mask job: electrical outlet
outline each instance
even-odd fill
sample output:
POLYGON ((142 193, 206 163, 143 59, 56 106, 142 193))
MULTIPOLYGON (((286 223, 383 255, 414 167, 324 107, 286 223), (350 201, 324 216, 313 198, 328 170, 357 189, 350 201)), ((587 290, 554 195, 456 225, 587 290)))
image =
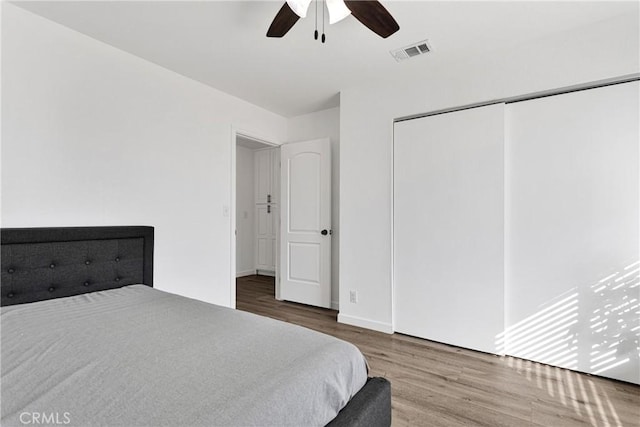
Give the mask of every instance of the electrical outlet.
POLYGON ((358 294, 356 290, 350 290, 350 303, 354 303, 354 304, 358 302, 358 294))

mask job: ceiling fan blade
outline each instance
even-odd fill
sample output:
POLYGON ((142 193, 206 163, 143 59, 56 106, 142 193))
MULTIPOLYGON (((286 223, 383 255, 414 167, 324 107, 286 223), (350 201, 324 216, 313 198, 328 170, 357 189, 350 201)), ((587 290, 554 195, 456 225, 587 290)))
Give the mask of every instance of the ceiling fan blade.
POLYGON ((383 38, 387 38, 399 30, 399 25, 383 5, 376 0, 345 0, 345 4, 351 11, 352 15, 368 28, 383 38))
POLYGON ((292 28, 294 24, 298 21, 299 17, 289 6, 286 1, 275 17, 269 28, 267 32, 267 37, 282 37, 292 28))

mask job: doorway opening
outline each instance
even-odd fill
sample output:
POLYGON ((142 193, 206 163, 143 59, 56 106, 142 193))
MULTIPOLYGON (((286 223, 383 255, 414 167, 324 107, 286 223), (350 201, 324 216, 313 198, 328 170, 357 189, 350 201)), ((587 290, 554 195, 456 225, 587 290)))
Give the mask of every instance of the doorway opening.
POLYGON ((233 200, 234 214, 232 218, 233 223, 232 250, 234 257, 232 276, 234 280, 231 305, 236 306, 236 287, 241 283, 245 286, 249 284, 261 285, 269 284, 274 291, 274 296, 278 297, 279 243, 280 205, 280 149, 278 145, 238 132, 234 132, 234 171, 233 200))

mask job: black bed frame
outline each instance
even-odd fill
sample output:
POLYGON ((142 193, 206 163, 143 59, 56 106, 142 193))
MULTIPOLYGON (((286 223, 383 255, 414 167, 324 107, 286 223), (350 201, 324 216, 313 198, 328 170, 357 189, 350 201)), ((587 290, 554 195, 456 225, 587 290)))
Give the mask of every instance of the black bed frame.
MULTIPOLYGON (((0 301, 2 306, 28 303, 117 288, 133 284, 145 284, 153 287, 153 263, 154 229, 148 226, 108 226, 102 227, 11 228, 1 229, 1 252, 0 301)), ((391 425, 391 397, 390 384, 385 378, 369 378, 365 385, 327 426, 334 427, 352 426, 357 427, 382 427, 391 425)))

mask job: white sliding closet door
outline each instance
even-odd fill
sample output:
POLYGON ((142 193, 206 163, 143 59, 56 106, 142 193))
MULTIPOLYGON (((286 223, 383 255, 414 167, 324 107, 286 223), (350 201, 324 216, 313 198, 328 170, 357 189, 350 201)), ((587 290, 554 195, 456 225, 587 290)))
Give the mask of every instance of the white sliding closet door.
POLYGON ((639 235, 639 143, 639 82, 632 82, 511 104, 507 106, 506 180, 506 289, 507 354, 520 357, 640 384, 639 343, 640 332, 639 235))
POLYGON ((395 331, 486 352, 497 353, 496 338, 504 329, 503 285, 504 172, 504 104, 498 104, 400 122, 394 126, 394 253, 395 331))

